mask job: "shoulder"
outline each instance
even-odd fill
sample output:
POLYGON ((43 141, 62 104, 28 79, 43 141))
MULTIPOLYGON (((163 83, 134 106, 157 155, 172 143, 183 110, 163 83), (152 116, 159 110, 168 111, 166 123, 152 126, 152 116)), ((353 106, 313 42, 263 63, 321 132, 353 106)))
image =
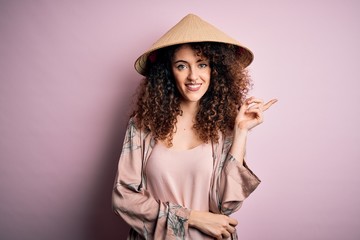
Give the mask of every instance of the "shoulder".
POLYGON ((151 138, 151 136, 150 131, 140 127, 135 116, 131 116, 129 119, 127 126, 127 131, 133 136, 137 136, 143 139, 151 138))
POLYGON ((141 128, 140 123, 139 125, 137 118, 136 120, 136 116, 131 116, 128 121, 127 128, 137 132, 140 132, 145 134, 149 132, 148 130, 141 128))

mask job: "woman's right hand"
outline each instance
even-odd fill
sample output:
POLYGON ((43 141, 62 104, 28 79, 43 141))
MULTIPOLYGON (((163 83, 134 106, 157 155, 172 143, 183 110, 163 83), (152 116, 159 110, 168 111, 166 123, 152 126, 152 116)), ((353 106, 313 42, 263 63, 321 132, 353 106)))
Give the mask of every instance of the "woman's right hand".
POLYGON ((229 238, 236 230, 235 227, 238 223, 236 219, 220 214, 215 214, 210 212, 196 211, 192 210, 190 216, 188 220, 189 227, 195 228, 208 235, 217 239, 229 238))

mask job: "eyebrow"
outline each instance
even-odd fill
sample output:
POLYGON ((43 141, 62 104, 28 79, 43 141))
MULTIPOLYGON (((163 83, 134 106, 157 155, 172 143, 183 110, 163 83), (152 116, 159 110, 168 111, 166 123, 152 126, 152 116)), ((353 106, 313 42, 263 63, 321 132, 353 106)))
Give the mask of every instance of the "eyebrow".
MULTIPOLYGON (((182 62, 183 63, 189 63, 187 61, 183 60, 178 60, 174 62, 174 64, 182 62)), ((200 59, 196 61, 196 63, 200 62, 207 61, 207 59, 200 59)))

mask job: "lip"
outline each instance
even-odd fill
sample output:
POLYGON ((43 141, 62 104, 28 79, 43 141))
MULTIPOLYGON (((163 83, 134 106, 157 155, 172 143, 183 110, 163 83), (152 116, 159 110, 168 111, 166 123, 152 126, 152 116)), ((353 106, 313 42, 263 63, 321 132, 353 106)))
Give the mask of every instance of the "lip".
POLYGON ((190 84, 185 84, 185 85, 187 89, 187 90, 192 91, 198 91, 201 87, 202 84, 200 83, 194 83, 196 84, 188 83, 190 84))

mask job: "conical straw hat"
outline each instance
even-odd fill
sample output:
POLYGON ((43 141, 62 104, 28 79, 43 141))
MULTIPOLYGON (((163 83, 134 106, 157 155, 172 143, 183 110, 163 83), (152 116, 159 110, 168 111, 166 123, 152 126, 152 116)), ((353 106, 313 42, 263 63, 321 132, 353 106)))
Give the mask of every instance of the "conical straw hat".
POLYGON ((193 14, 188 14, 179 22, 167 32, 158 40, 143 54, 137 59, 134 65, 136 71, 145 76, 147 65, 147 59, 150 53, 156 50, 173 45, 186 43, 193 42, 217 42, 230 44, 238 46, 242 61, 245 67, 251 63, 253 59, 253 54, 248 48, 244 47, 241 43, 234 39, 230 37, 212 25, 193 14))

